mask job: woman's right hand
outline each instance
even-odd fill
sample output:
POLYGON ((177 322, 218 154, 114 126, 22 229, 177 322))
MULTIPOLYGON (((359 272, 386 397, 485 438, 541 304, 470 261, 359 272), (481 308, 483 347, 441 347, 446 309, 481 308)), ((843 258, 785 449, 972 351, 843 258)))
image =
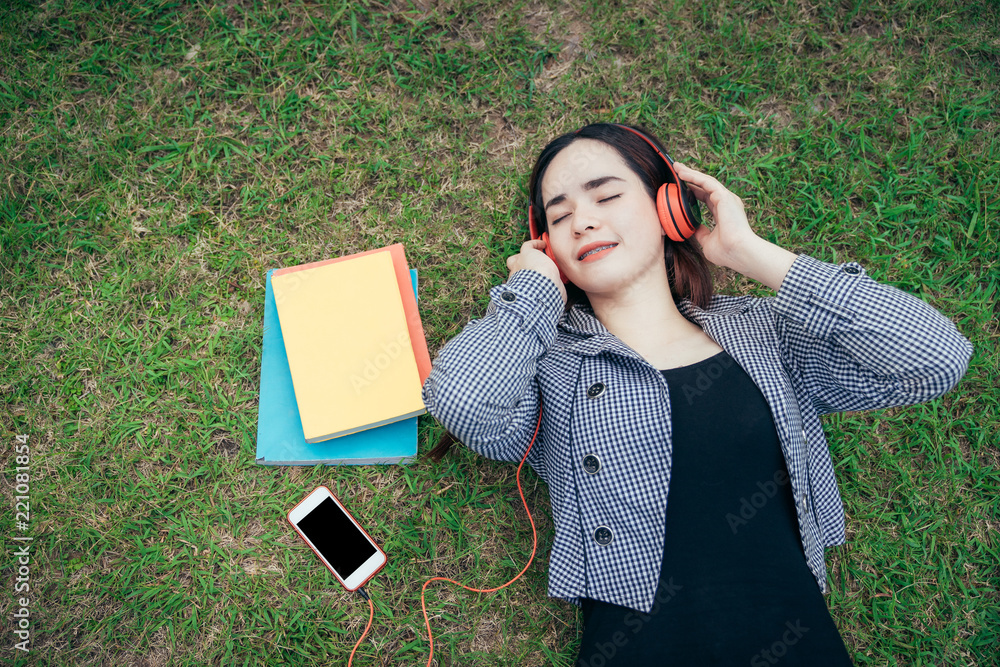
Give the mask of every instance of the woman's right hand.
POLYGON ((522 244, 520 252, 507 258, 507 266, 512 276, 517 270, 526 269, 534 270, 550 278, 559 290, 564 303, 568 300, 565 286, 561 280, 559 268, 545 253, 545 241, 541 239, 533 239, 522 244))

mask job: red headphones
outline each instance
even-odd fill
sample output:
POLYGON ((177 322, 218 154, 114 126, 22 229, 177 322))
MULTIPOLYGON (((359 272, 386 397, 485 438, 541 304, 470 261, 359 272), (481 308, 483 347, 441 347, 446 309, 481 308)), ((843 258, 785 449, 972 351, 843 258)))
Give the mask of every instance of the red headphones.
MULTIPOLYGON (((674 181, 661 184, 656 197, 656 207, 660 224, 669 238, 676 242, 682 242, 693 235, 696 227, 700 222, 700 210, 696 199, 674 170, 673 161, 668 155, 660 151, 651 139, 635 129, 622 125, 615 125, 629 131, 645 140, 666 163, 674 181)), ((539 239, 538 229, 533 212, 533 205, 529 204, 529 231, 531 239, 539 239)), ((540 237, 546 242, 545 254, 558 266, 549 243, 548 232, 543 232, 540 237)), ((563 282, 567 284, 568 280, 560 267, 560 276, 563 282)))

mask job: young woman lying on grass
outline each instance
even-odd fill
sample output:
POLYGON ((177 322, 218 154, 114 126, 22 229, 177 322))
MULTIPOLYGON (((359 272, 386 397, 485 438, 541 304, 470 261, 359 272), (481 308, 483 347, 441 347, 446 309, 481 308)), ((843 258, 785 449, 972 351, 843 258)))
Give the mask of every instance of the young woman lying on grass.
POLYGON ((656 139, 641 128, 598 123, 556 138, 541 152, 530 178, 531 216, 538 235, 507 260, 509 279, 491 290, 488 310, 441 349, 422 391, 427 408, 460 442, 492 460, 521 461, 539 424, 527 461, 548 484, 556 532, 550 561, 549 594, 581 605, 585 620, 578 665, 720 664, 851 665, 851 660, 826 605, 825 547, 844 543, 844 513, 819 416, 825 413, 874 409, 925 402, 946 393, 963 377, 973 348, 950 321, 915 296, 875 281, 855 262, 832 264, 776 246, 753 233, 740 199, 710 175, 670 160, 656 139), (709 264, 728 267, 777 291, 773 298, 713 295, 709 264), (701 226, 698 201, 711 212, 714 227, 701 226), (658 205, 657 196, 665 183, 670 191, 658 205))

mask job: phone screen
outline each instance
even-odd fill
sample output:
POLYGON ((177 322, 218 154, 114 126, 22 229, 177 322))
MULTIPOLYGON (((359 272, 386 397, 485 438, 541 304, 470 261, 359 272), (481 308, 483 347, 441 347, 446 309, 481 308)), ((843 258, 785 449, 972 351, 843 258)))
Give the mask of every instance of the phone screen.
POLYGON ((367 538, 331 498, 327 497, 297 524, 300 529, 332 567, 345 579, 364 564, 376 551, 367 538))

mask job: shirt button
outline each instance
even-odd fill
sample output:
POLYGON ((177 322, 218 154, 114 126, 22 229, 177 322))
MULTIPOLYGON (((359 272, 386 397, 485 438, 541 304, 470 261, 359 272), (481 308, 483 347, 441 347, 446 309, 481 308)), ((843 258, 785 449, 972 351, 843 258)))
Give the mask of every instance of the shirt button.
POLYGON ((589 474, 596 474, 600 470, 601 466, 599 459, 594 455, 591 454, 584 457, 583 462, 583 469, 589 474))
POLYGON ((801 494, 799 499, 799 503, 802 509, 805 510, 807 509, 807 494, 803 493, 804 494, 801 494))
POLYGON ((606 546, 612 542, 613 536, 611 529, 605 526, 599 526, 594 532, 594 539, 600 546, 606 546))
POLYGON ((514 302, 517 297, 515 293, 510 291, 506 291, 501 294, 501 299, 508 302, 514 302))
POLYGON ((846 273, 852 275, 857 275, 861 272, 859 268, 855 266, 849 266, 844 266, 843 271, 846 273))
POLYGON ((594 399, 600 397, 606 390, 606 385, 601 382, 597 382, 592 385, 588 388, 587 393, 588 398, 594 399))

